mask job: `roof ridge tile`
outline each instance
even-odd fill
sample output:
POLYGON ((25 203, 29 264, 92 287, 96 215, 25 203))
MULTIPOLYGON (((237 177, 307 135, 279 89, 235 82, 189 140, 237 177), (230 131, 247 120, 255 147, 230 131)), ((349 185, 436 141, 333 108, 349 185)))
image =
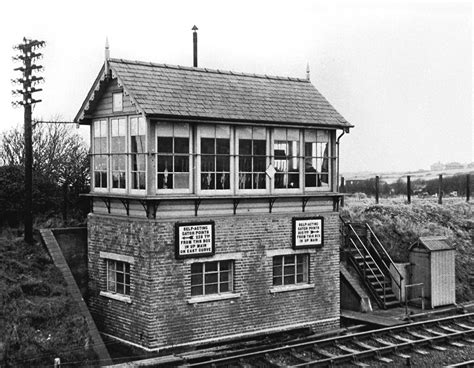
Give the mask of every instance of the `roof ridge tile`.
POLYGON ((193 67, 178 65, 162 63, 147 62, 135 60, 129 60, 118 58, 110 58, 109 61, 124 64, 130 64, 134 65, 147 66, 179 70, 184 70, 196 72, 201 72, 217 74, 223 74, 241 76, 245 77, 266 79, 275 80, 282 80, 296 82, 311 83, 307 79, 294 77, 251 73, 239 72, 227 70, 205 68, 193 67))

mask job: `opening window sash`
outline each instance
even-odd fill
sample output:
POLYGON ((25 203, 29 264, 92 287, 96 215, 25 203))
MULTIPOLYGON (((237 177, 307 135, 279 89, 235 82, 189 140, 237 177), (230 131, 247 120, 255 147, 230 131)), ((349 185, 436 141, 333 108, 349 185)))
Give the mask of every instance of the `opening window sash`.
POLYGON ((265 190, 267 187, 267 177, 266 173, 267 163, 267 147, 266 132, 265 128, 246 127, 237 129, 238 143, 238 187, 239 191, 246 190, 257 190, 261 189, 265 190))
POLYGON ((200 131, 199 140, 200 146, 199 155, 199 171, 200 191, 206 194, 211 193, 229 193, 231 189, 231 132, 229 126, 221 125, 203 125, 199 127, 200 131))
POLYGON ((108 138, 108 129, 107 120, 99 120, 93 122, 94 129, 93 132, 93 185, 95 189, 106 189, 108 186, 107 173, 108 175, 108 146, 107 142, 108 138))
POLYGON ((146 138, 146 120, 142 117, 130 117, 130 168, 131 190, 138 190, 142 191, 146 190, 146 153, 147 149, 146 138))
POLYGON ((300 181, 300 137, 298 129, 286 129, 276 128, 274 131, 273 147, 274 151, 274 167, 276 171, 274 178, 274 189, 297 189, 301 188, 300 181))
POLYGON ((159 122, 157 126, 157 187, 158 191, 168 191, 172 190, 178 192, 190 192, 191 180, 190 164, 192 160, 191 150, 190 127, 188 123, 171 123, 159 122))
POLYGON ((107 259, 107 291, 109 292, 126 295, 130 295, 130 264, 125 262, 107 259))
POLYGON ((308 254, 292 254, 290 255, 277 256, 273 257, 273 285, 276 286, 292 285, 297 284, 305 284, 309 282, 309 258, 308 254))
POLYGON ((328 189, 330 185, 330 135, 328 130, 305 130, 304 134, 305 146, 304 152, 305 172, 305 188, 315 188, 328 189))
POLYGON ((200 263, 193 263, 191 266, 191 296, 201 296, 215 294, 229 293, 233 292, 233 261, 220 261, 200 263))
POLYGON ((127 164, 126 165, 127 158, 126 140, 127 134, 127 122, 126 118, 119 118, 117 119, 111 119, 111 173, 112 189, 126 190, 126 176, 127 164))

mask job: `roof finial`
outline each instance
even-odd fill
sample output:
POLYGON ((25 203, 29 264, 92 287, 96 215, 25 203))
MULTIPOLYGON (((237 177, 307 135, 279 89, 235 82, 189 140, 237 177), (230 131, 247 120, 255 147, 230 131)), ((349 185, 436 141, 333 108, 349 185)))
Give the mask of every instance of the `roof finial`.
POLYGON ((105 50, 105 64, 104 62, 105 68, 105 72, 108 77, 110 71, 109 69, 109 65, 110 53, 108 37, 106 37, 105 50))
POLYGON ((306 75, 307 82, 308 81, 310 81, 310 69, 309 62, 307 62, 306 75))

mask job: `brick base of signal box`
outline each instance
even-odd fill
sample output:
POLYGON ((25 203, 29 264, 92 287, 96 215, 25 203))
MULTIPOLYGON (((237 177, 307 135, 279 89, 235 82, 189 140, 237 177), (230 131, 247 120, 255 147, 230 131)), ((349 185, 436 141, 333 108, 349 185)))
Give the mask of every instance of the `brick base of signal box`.
POLYGON ((339 278, 339 218, 337 212, 292 214, 264 214, 239 216, 199 217, 199 221, 215 221, 215 255, 206 258, 177 260, 175 256, 175 222, 196 222, 196 217, 161 220, 154 220, 90 213, 88 223, 88 246, 90 289, 90 308, 101 331, 147 350, 155 350, 174 346, 215 341, 228 338, 309 326, 319 333, 338 328, 340 311, 339 278), (310 255, 308 285, 298 289, 290 287, 284 291, 273 287, 272 268, 274 255, 292 254, 292 216, 298 217, 324 216, 324 245, 320 248, 311 248, 297 251, 310 255), (229 297, 215 300, 191 298, 191 262, 203 262, 230 258, 234 263, 233 293, 229 297), (106 257, 111 254, 133 261, 130 267, 131 285, 130 297, 124 298, 106 294, 106 257))

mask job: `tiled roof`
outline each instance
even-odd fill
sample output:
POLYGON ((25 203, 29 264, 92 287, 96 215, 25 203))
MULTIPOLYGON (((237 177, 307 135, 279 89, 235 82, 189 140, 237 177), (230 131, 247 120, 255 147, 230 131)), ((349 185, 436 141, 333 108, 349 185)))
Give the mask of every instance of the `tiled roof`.
POLYGON ((259 121, 285 123, 320 125, 336 127, 352 127, 316 89, 311 83, 304 79, 276 77, 238 73, 225 71, 167 65, 117 59, 111 59, 109 64, 114 75, 144 113, 151 116, 171 116, 204 119, 215 119, 245 121, 259 121))
POLYGON ((452 250, 455 248, 449 244, 447 238, 442 236, 430 236, 428 237, 420 237, 419 240, 421 244, 425 246, 428 250, 433 251, 452 250))

